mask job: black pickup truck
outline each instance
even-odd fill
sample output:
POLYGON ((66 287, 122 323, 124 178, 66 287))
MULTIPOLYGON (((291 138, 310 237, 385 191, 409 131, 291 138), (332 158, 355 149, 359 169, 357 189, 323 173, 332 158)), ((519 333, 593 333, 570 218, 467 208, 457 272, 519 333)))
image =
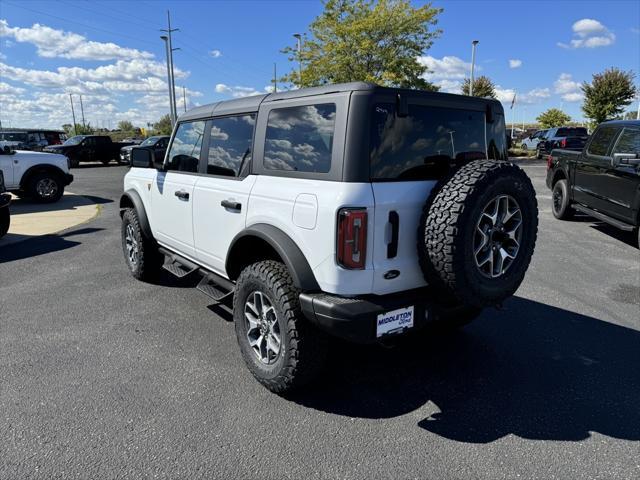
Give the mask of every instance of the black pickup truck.
POLYGON ((552 191, 552 212, 557 219, 569 219, 576 210, 626 231, 636 230, 640 246, 640 132, 640 120, 606 122, 598 126, 581 152, 555 148, 548 157, 547 162, 548 169, 546 183, 552 191))
POLYGON ((541 138, 536 147, 536 155, 539 160, 555 148, 559 148, 576 151, 581 151, 587 142, 588 136, 588 132, 586 128, 582 127, 555 127, 547 130, 541 138))
POLYGON ((70 138, 61 145, 57 145, 49 146, 44 148, 44 152, 59 153, 65 155, 69 160, 69 167, 77 167, 80 162, 95 161, 99 161, 106 165, 112 160, 119 160, 120 148, 134 144, 125 142, 113 142, 109 136, 86 135, 78 135, 70 138))

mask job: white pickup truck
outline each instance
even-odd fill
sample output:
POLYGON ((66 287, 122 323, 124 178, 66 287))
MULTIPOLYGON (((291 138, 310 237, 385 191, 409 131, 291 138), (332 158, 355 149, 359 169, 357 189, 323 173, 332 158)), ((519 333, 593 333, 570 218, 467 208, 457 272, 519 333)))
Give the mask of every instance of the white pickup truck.
POLYGON ((3 173, 6 190, 21 196, 28 196, 39 202, 46 203, 54 202, 60 199, 64 192, 64 188, 73 181, 73 176, 69 172, 68 160, 64 155, 30 151, 14 150, 8 145, 0 141, 0 169, 3 173))

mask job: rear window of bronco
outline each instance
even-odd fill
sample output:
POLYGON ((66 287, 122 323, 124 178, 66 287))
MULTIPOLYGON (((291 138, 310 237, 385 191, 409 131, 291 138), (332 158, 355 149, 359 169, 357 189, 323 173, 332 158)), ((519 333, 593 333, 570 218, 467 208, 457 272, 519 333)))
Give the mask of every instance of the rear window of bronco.
POLYGON ((485 119, 485 112, 418 105, 409 105, 408 115, 403 117, 396 116, 396 105, 383 103, 374 106, 370 138, 370 175, 372 180, 377 181, 438 179, 445 175, 452 164, 459 164, 474 160, 487 158, 485 119))

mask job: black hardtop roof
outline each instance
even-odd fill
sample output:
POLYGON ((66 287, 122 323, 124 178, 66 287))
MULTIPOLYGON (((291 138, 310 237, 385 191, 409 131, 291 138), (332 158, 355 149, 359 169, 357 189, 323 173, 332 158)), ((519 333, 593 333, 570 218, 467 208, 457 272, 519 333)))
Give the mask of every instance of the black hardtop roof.
POLYGON ((640 126, 640 120, 610 120, 612 121, 603 122, 603 124, 610 125, 634 126, 640 126))
POLYGON ((222 101, 193 108, 180 116, 179 121, 191 120, 215 116, 256 111, 262 102, 273 102, 288 99, 303 98, 303 97, 344 92, 367 91, 379 93, 405 94, 409 96, 428 96, 444 99, 448 97, 453 100, 462 100, 474 103, 495 104, 500 104, 499 100, 446 93, 388 87, 382 87, 372 83, 362 82, 349 82, 351 83, 332 84, 266 94, 257 95, 222 101))

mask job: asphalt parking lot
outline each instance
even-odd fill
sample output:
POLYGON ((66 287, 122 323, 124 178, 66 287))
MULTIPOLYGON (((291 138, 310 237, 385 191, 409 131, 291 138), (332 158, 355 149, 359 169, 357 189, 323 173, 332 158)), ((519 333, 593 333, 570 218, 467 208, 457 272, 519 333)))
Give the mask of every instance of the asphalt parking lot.
POLYGON ((0 478, 199 477, 280 479, 285 478, 639 478, 640 472, 640 253, 632 237, 584 217, 568 223, 553 219, 541 162, 524 166, 537 188, 541 224, 535 256, 524 284, 502 310, 487 310, 476 322, 461 331, 391 349, 335 345, 327 372, 315 385, 286 399, 272 394, 255 382, 241 360, 230 318, 189 285, 164 276, 157 285, 138 283, 128 274, 122 257, 117 210, 125 166, 75 168, 74 193, 90 196, 103 207, 97 219, 57 235, 37 238, 0 249, 0 478))

